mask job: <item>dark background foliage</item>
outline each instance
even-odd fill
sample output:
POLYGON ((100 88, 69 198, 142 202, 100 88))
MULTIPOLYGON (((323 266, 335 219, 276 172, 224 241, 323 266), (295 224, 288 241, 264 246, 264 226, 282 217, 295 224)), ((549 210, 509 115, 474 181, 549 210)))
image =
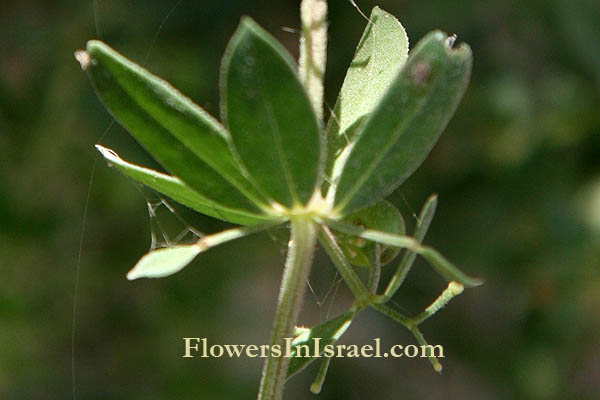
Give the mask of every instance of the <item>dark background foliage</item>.
MULTIPOLYGON (((204 254, 183 272, 164 280, 125 281, 124 274, 148 248, 151 226, 145 203, 149 196, 104 163, 92 147, 99 141, 133 161, 154 165, 140 147, 116 124, 103 136, 111 120, 71 54, 97 36, 139 63, 172 82, 213 114, 218 115, 218 72, 220 57, 242 14, 251 15, 296 54, 298 36, 281 28, 298 28, 298 1, 184 1, 164 20, 176 1, 3 1, 0 9, 0 384, 1 399, 65 399, 71 397, 71 330, 75 276, 82 226, 85 222, 76 318, 75 369, 79 399, 254 399, 261 370, 261 359, 182 359, 183 336, 206 337, 213 343, 266 343, 269 334, 287 238, 278 231, 233 242, 204 254)), ((466 292, 422 327, 429 341, 446 346, 445 370, 440 376, 422 359, 345 359, 334 361, 320 399, 596 399, 600 394, 600 312, 600 9, 596 0, 412 1, 359 1, 365 13, 376 3, 399 17, 414 42, 434 28, 456 33, 474 49, 474 67, 471 85, 454 119, 424 165, 391 198, 413 226, 413 214, 432 191, 440 194, 439 210, 427 241, 471 274, 486 277, 486 285, 466 292)), ((332 105, 366 21, 347 1, 331 1, 327 100, 332 105)), ((364 312, 352 326, 343 343, 367 344, 376 336, 389 345, 414 343, 407 331, 375 312, 364 312)), ((394 302, 409 313, 422 309, 443 289, 444 283, 420 260, 394 302)), ((333 281, 333 268, 321 253, 316 260, 311 281, 319 299, 333 281)), ((310 399, 308 388, 316 370, 312 367, 288 383, 287 399, 310 399)), ((308 292, 302 321, 311 325, 324 317, 329 309, 308 292)), ((207 233, 223 229, 226 224, 181 210, 186 222, 207 233)), ((340 310, 351 299, 342 284, 332 310, 340 310)))

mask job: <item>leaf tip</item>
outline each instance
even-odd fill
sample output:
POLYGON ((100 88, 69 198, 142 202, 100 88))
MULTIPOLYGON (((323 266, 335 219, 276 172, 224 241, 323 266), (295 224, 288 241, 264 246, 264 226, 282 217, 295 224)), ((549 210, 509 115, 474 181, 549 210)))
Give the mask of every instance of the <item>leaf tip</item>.
POLYGON ((86 45, 86 52, 89 58, 89 65, 94 66, 98 63, 97 59, 98 55, 107 54, 111 54, 115 52, 107 45, 103 42, 99 40, 89 40, 86 45))
POLYGON ((457 34, 447 35, 439 30, 435 32, 443 35, 443 39, 444 46, 448 54, 453 58, 459 63, 466 64, 470 64, 472 61, 472 51, 470 47, 466 42, 462 42, 456 46, 457 34))
POLYGON ((440 41, 444 41, 447 39, 447 35, 443 32, 440 30, 435 30, 432 32, 432 36, 435 40, 440 41))
POLYGON ((245 15, 241 17, 240 22, 240 28, 255 30, 258 26, 258 24, 249 16, 245 15))
POLYGON ((468 65, 469 72, 471 67, 472 61, 472 51, 470 46, 467 43, 463 42, 458 45, 458 46, 453 48, 452 51, 453 55, 463 63, 468 65))
POLYGON ((471 283, 469 285, 465 285, 465 286, 470 287, 475 287, 483 285, 485 282, 486 281, 482 278, 473 278, 471 283))
POLYGON ((95 147, 107 161, 110 167, 110 165, 115 162, 121 161, 120 157, 112 150, 104 147, 96 143, 95 147))
POLYGON ((432 209, 435 211, 437 208, 439 196, 437 193, 432 193, 427 199, 423 208, 424 210, 427 209, 432 209))
POLYGON ((88 53, 92 53, 96 51, 106 49, 108 46, 103 42, 99 40, 96 40, 92 39, 94 40, 89 40, 86 45, 86 49, 88 53))
POLYGON ((132 281, 137 279, 141 277, 138 273, 137 274, 134 267, 133 269, 129 271, 126 275, 127 280, 132 281))
POLYGON ((384 10, 378 6, 374 6, 371 11, 371 14, 369 19, 368 17, 369 22, 374 23, 377 19, 378 17, 382 17, 387 18, 391 17, 398 22, 396 17, 384 10))

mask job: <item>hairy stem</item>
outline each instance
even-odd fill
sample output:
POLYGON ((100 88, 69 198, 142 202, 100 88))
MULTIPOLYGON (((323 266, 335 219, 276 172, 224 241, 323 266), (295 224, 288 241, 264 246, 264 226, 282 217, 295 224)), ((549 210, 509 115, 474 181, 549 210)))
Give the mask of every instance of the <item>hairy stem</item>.
POLYGON ((415 326, 419 325, 442 308, 446 306, 451 299, 457 296, 463 292, 464 288, 462 284, 457 282, 451 281, 448 286, 438 298, 420 314, 412 318, 413 323, 415 326))
POLYGON ((300 51, 299 68, 300 78, 306 90, 315 112, 320 122, 323 123, 323 81, 326 65, 327 37, 327 25, 326 21, 327 7, 327 2, 324 0, 302 0, 300 10, 301 15, 302 31, 300 42, 300 51))
POLYGON ((330 229, 326 226, 322 225, 319 234, 319 239, 322 246, 333 262, 337 269, 352 292, 360 308, 367 304, 370 297, 371 297, 371 293, 364 285, 360 278, 354 270, 350 263, 344 255, 343 252, 330 229))
MULTIPOLYGON (((316 227, 310 218, 304 216, 291 218, 291 236, 288 249, 288 254, 284 270, 271 340, 271 349, 278 347, 285 353, 286 343, 286 338, 292 338, 294 330, 302 304, 305 290, 305 284, 310 272, 316 241, 316 227)), ((286 380, 289 357, 276 357, 271 352, 264 365, 258 398, 260 400, 278 400, 282 398, 283 388, 286 380)))
POLYGON ((417 326, 410 329, 417 341, 422 347, 426 349, 428 358, 433 367, 436 372, 441 372, 443 368, 442 365, 437 358, 433 353, 432 346, 429 345, 420 331, 417 326))

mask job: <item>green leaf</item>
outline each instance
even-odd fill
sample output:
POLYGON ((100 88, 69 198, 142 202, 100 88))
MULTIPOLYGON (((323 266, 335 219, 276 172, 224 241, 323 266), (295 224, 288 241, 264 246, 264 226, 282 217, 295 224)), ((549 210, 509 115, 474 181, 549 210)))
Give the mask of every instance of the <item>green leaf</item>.
POLYGON ((289 208, 306 204, 314 193, 316 183, 320 173, 321 147, 322 140, 317 119, 303 87, 298 78, 295 63, 285 49, 270 35, 249 18, 245 17, 229 43, 223 61, 221 72, 221 92, 223 120, 229 129, 240 157, 249 173, 265 192, 276 201, 289 208))
POLYGON ((123 160, 112 150, 96 145, 96 147, 101 153, 108 163, 116 168, 125 175, 151 188, 192 209, 206 215, 225 221, 237 224, 246 225, 252 225, 264 222, 270 218, 263 215, 249 213, 242 210, 229 209, 218 204, 200 195, 186 185, 178 178, 161 173, 157 171, 129 163, 123 160))
POLYGON ((200 246, 194 244, 192 245, 183 245, 160 249, 152 251, 142 257, 127 275, 127 279, 132 280, 140 278, 157 278, 169 276, 179 271, 188 265, 202 250, 200 246))
POLYGON ((277 225, 282 221, 270 221, 265 223, 258 225, 228 229, 218 233, 204 236, 195 243, 190 245, 182 245, 154 250, 143 256, 128 274, 127 279, 132 280, 144 277, 147 278, 155 278, 168 276, 179 271, 189 264, 196 255, 211 248, 236 239, 244 237, 250 234, 260 232, 277 225))
POLYGON ((335 230, 341 232, 355 236, 378 243, 396 247, 405 248, 420 255, 425 258, 435 271, 448 281, 456 281, 461 283, 468 287, 474 287, 483 284, 483 280, 479 278, 474 278, 467 275, 461 271, 436 250, 429 247, 420 245, 419 241, 412 237, 369 229, 364 229, 347 223, 335 221, 328 221, 328 225, 335 230))
POLYGON ((199 194, 222 206, 257 213, 261 210, 261 197, 241 171, 229 147, 230 141, 229 135, 223 127, 203 110, 167 83, 121 55, 102 42, 88 41, 86 53, 76 55, 89 75, 97 93, 113 116, 171 173, 179 178, 199 194))
POLYGON ((318 345, 319 355, 322 355, 325 346, 330 345, 337 341, 349 327, 355 314, 357 314, 353 311, 349 311, 331 319, 310 329, 305 329, 295 339, 292 343, 292 357, 288 366, 288 378, 300 371, 317 358, 312 356, 317 353, 316 343, 318 345), (307 346, 309 351, 305 354, 305 349, 301 349, 297 346, 307 346))
POLYGON ((407 63, 394 81, 357 136, 348 152, 335 193, 335 205, 337 209, 346 213, 373 203, 387 196, 411 175, 425 159, 453 114, 468 84, 473 56, 470 49, 466 43, 452 49, 454 38, 449 38, 441 32, 436 31, 425 36, 411 53, 407 63))
MULTIPOLYGON (((431 195, 426 201, 418 217, 413 235, 414 240, 419 244, 422 243, 431 224, 437 207, 437 195, 431 195)), ((389 300, 403 283, 415 260, 417 255, 417 253, 408 250, 403 256, 401 261, 397 268, 397 270, 390 281, 385 291, 384 296, 389 300)))
POLYGON ((372 11, 367 25, 359 43, 351 64, 347 72, 332 115, 329 120, 326 132, 327 142, 327 171, 330 177, 336 178, 332 173, 333 164, 348 143, 352 141, 354 134, 353 129, 348 129, 361 118, 372 112, 398 73, 404 65, 408 56, 409 42, 406 32, 401 24, 394 16, 376 6, 372 11))

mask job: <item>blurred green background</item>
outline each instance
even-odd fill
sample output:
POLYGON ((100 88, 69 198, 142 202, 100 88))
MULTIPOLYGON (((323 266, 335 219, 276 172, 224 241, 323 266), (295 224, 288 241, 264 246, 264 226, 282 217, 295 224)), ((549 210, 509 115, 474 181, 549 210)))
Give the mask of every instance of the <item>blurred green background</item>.
MULTIPOLYGON (((78 1, 4 0, 0 6, 0 365, 0 399, 71 399, 71 331, 75 277, 82 227, 85 222, 76 315, 75 360, 77 399, 254 399, 263 361, 259 359, 182 359, 183 336, 206 337, 213 343, 267 343, 286 246, 285 230, 254 236, 210 250, 183 272, 164 280, 125 281, 125 272, 148 250, 151 232, 160 233, 154 222, 182 229, 167 211, 150 220, 146 203, 154 197, 106 166, 92 146, 99 141, 134 162, 156 165, 117 123, 103 136, 111 120, 72 55, 91 38, 101 38, 126 55, 164 77, 212 113, 218 115, 218 72, 220 57, 242 14, 251 15, 297 55, 298 36, 281 28, 298 28, 298 1, 184 1, 164 20, 177 1, 78 1)), ((376 4, 397 16, 404 23, 413 44, 428 31, 436 28, 455 33, 474 48, 474 67, 471 85, 452 122, 423 166, 391 198, 413 226, 413 215, 431 192, 440 193, 438 212, 427 241, 469 273, 487 278, 484 286, 467 291, 421 327, 430 342, 445 345, 444 372, 439 376, 424 359, 345 359, 334 361, 320 399, 600 399, 600 60, 600 5, 596 0, 416 1, 357 1, 366 14, 376 4)), ((366 22, 346 0, 331 1, 327 100, 332 105, 366 22)), ((420 259, 394 301, 400 309, 416 313, 432 301, 445 285, 420 259)), ((342 342, 364 344, 379 336, 387 344, 410 344, 415 341, 408 332, 376 312, 361 313, 342 342)), ((312 325, 326 316, 330 306, 320 302, 334 278, 333 266, 319 253, 311 280, 316 296, 308 292, 301 322, 312 325)), ((311 367, 289 382, 286 399, 310 399, 309 386, 317 369, 311 367)), ((203 232, 221 231, 227 224, 180 209, 182 219, 203 232)), ((352 299, 342 283, 330 312, 340 311, 352 299)))

